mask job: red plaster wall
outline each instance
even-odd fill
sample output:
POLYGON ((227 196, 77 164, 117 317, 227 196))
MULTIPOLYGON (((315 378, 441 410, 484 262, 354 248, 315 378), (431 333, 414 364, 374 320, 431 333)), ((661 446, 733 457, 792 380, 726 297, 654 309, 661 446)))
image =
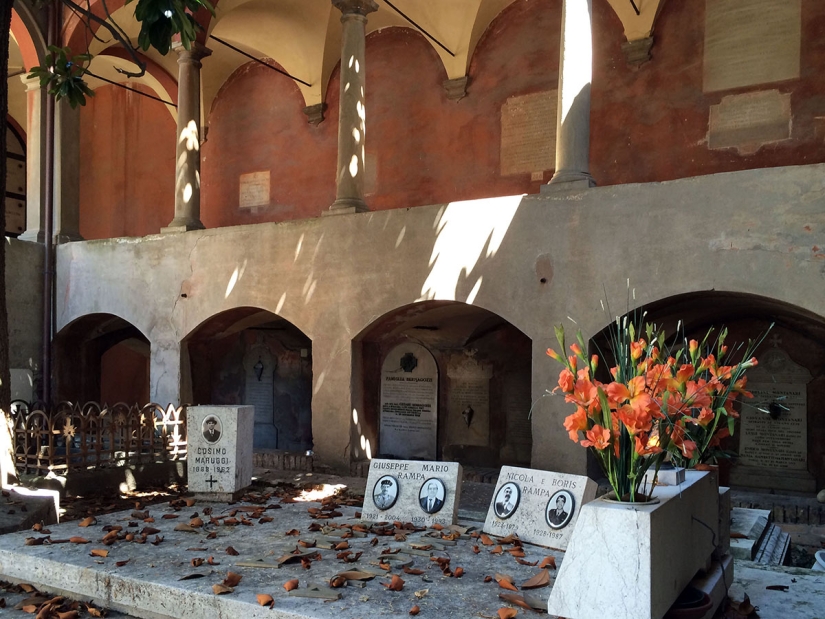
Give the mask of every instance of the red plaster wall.
POLYGON ((591 117, 591 172, 599 185, 660 181, 736 170, 813 163, 825 161, 824 125, 814 117, 825 115, 825 83, 821 79, 825 66, 825 5, 821 0, 802 0, 801 79, 708 93, 702 93, 705 0, 666 1, 656 24, 653 60, 636 69, 628 68, 620 47, 623 40, 621 23, 605 0, 593 2, 594 26, 594 71, 591 117), (719 104, 724 96, 770 89, 792 94, 792 140, 764 146, 754 155, 744 156, 731 149, 710 151, 706 143, 710 106, 719 104))
MULTIPOLYGON (((559 0, 523 0, 510 6, 495 20, 479 44, 469 70, 469 96, 456 103, 447 99, 442 84, 447 75, 433 47, 418 33, 408 28, 390 28, 369 35, 366 47, 366 151, 376 176, 367 184, 367 205, 376 210, 539 191, 540 182, 530 180, 530 174, 504 177, 499 175, 500 107, 508 97, 556 88, 560 8, 559 0)), ((239 68, 221 89, 210 114, 208 140, 203 149, 202 220, 207 227, 234 225, 319 216, 335 199, 339 75, 336 69, 327 88, 327 118, 316 128, 308 124, 302 110, 305 101, 290 80, 252 62, 239 68), (238 209, 239 174, 270 170, 271 205, 254 211, 238 209)))
MULTIPOLYGON (((97 89, 81 112, 80 160, 84 162, 80 182, 80 233, 86 239, 110 238, 124 236, 141 236, 157 233, 173 219, 174 211, 175 140, 176 129, 174 120, 165 105, 115 86, 108 85, 97 89)), ((129 84, 133 88, 155 95, 151 89, 139 84, 129 84)))
POLYGON ((247 63, 234 72, 221 89, 213 105, 209 119, 208 139, 202 150, 202 178, 201 209, 202 221, 206 228, 316 217, 334 201, 337 139, 337 96, 324 122, 317 126, 311 126, 303 112, 304 99, 294 81, 257 63, 247 63), (244 173, 270 171, 270 206, 239 209, 239 176, 244 173))

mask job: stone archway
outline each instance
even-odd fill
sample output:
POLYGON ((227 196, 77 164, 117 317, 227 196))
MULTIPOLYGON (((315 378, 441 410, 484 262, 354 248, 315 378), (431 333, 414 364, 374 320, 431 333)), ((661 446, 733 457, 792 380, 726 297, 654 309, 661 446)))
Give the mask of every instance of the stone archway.
MULTIPOLYGON (((812 492, 825 485, 825 418, 817 406, 825 397, 825 318, 781 301, 750 294, 716 291, 703 291, 670 297, 645 306, 646 320, 664 326, 667 335, 674 334, 680 320, 686 338, 701 340, 710 328, 727 327, 731 359, 736 360, 733 344, 758 338, 773 324, 770 334, 755 352, 761 364, 748 372, 748 388, 756 397, 742 401, 741 418, 726 448, 740 456, 732 461, 723 461, 723 482, 736 486, 784 491, 812 492)), ((590 342, 604 349, 604 331, 590 342)))
POLYGON ((140 330, 124 319, 114 315, 101 313, 82 316, 64 327, 56 336, 54 342, 55 361, 56 399, 82 403, 90 401, 112 404, 119 402, 146 404, 149 400, 150 343, 140 330))
POLYGON ((222 312, 206 320, 186 337, 182 345, 183 401, 194 404, 255 405, 255 423, 254 446, 255 450, 270 449, 301 452, 312 449, 312 341, 290 322, 269 311, 251 307, 242 307, 222 312))
MULTIPOLYGON (((487 310, 460 302, 426 301, 394 310, 377 319, 354 340, 354 370, 353 460, 375 457, 405 457, 387 448, 399 442, 387 439, 390 435, 411 432, 423 440, 426 433, 432 443, 427 453, 434 454, 435 459, 459 462, 466 466, 493 468, 506 464, 530 465, 532 436, 529 414, 531 403, 531 340, 506 320, 487 310), (421 391, 421 384, 430 385, 437 409, 432 417, 436 428, 418 427, 425 415, 418 405, 404 406, 404 387, 387 389, 384 383, 405 384, 415 385, 416 395, 410 390, 408 399, 422 402, 429 396, 421 391), (436 367, 422 370, 428 354, 432 355, 436 367)), ((434 456, 418 455, 427 460, 434 456)))

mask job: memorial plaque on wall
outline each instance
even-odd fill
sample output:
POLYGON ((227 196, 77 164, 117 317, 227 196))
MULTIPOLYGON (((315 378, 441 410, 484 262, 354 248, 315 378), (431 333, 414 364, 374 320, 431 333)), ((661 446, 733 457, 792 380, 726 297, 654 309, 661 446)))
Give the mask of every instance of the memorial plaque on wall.
POLYGON ((798 78, 800 74, 801 20, 801 0, 706 0, 704 55, 704 92, 711 92, 798 78))
POLYGON ((508 98, 501 110, 501 132, 500 163, 502 175, 529 174, 554 169, 555 165, 557 103, 558 91, 552 90, 508 98))
POLYGON ((258 333, 257 342, 251 346, 245 355, 243 361, 245 380, 245 394, 244 403, 255 407, 255 424, 274 424, 274 382, 275 360, 265 343, 262 335, 258 333))
POLYGON ((449 381, 447 433, 447 444, 488 446, 490 436, 490 420, 489 415, 490 393, 490 379, 492 375, 492 367, 486 367, 471 357, 459 353, 448 360, 447 374, 449 381))
POLYGON ((595 498, 597 487, 595 482, 586 477, 524 468, 505 466, 501 470, 483 528, 485 533, 500 536, 516 533, 522 541, 565 551, 582 506, 595 498))
POLYGON ((416 525, 425 527, 435 524, 449 525, 455 523, 460 500, 461 482, 463 475, 462 466, 453 462, 431 462, 373 459, 370 464, 361 519, 370 522, 411 522, 416 525))
POLYGON ((404 343, 394 348, 387 356, 382 366, 381 380, 379 453, 401 458, 411 458, 436 459, 437 443, 438 370, 435 360, 430 352, 420 344, 404 343))
POLYGON ((740 154, 746 155, 754 153, 766 144, 791 138, 791 94, 781 94, 776 90, 771 90, 724 97, 719 105, 711 106, 708 139, 708 145, 710 149, 736 148, 740 154))
POLYGON ((270 205, 270 171, 263 171, 253 173, 241 174, 239 184, 239 208, 250 208, 270 205))
POLYGON ((807 470, 807 383, 813 378, 807 369, 793 362, 785 352, 778 348, 772 348, 759 356, 759 365, 748 372, 747 389, 753 393, 754 399, 744 399, 741 415, 741 432, 738 465, 779 469, 807 470))

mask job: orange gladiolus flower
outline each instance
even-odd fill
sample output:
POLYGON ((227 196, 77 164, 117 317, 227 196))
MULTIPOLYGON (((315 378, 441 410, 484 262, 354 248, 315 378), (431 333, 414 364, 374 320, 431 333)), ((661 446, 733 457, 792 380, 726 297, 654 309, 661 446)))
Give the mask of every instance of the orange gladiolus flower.
POLYGON ((598 450, 603 450, 608 448, 611 434, 609 430, 597 424, 585 433, 587 438, 581 441, 581 445, 585 447, 593 447, 598 450))
POLYGON ((598 393, 597 387, 588 379, 580 379, 576 381, 573 391, 565 397, 565 402, 574 403, 585 408, 591 413, 598 408, 599 404, 598 393))
POLYGON ((709 443, 709 447, 718 447, 723 439, 729 437, 730 433, 727 427, 723 427, 723 428, 717 431, 709 443))
POLYGON ((703 427, 707 427, 711 423, 715 417, 714 413, 710 409, 705 407, 701 409, 699 416, 691 419, 692 422, 697 424, 703 427))
POLYGON ((565 393, 572 393, 574 388, 575 382, 575 378, 571 372, 566 368, 560 372, 558 382, 558 386, 552 391, 560 390, 565 393))
POLYGON ((637 410, 628 405, 624 405, 618 411, 618 417, 632 435, 639 433, 648 432, 651 430, 652 422, 652 417, 647 410, 637 410))
POLYGON ((646 343, 644 339, 641 339, 636 342, 631 342, 630 346, 631 350, 631 357, 634 361, 640 359, 643 353, 646 346, 646 343))
POLYGON ((660 453, 662 450, 659 444, 658 436, 651 437, 650 435, 643 433, 635 435, 635 450, 638 455, 642 456, 660 453))
POLYGON ((581 355, 582 354, 582 350, 580 346, 576 343, 572 343, 569 348, 572 352, 577 355, 581 355))
POLYGON ((575 442, 579 441, 578 431, 582 431, 586 432, 588 428, 588 422, 586 410, 578 405, 576 412, 566 418, 564 422, 564 428, 568 431, 570 439, 575 442))
POLYGON ((701 379, 698 381, 688 381, 686 385, 686 390, 684 398, 686 404, 692 408, 699 408, 711 406, 711 399, 708 393, 707 384, 705 380, 701 379))
POLYGON ((563 363, 562 358, 551 348, 546 349, 546 354, 553 359, 558 362, 563 363))
POLYGON ((685 458, 691 459, 696 448, 696 442, 686 439, 686 434, 684 426, 680 422, 674 426, 670 434, 670 438, 673 444, 677 446, 685 457, 685 458))

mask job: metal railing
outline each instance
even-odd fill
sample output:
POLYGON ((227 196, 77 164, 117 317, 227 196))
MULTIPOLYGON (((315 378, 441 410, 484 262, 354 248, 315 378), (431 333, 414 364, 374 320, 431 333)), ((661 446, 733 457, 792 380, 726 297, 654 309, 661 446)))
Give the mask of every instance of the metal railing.
POLYGON ((144 405, 120 403, 111 406, 94 402, 82 404, 62 402, 50 409, 39 402, 29 403, 17 400, 12 403, 13 444, 17 471, 21 474, 49 474, 64 475, 71 471, 179 460, 186 459, 186 441, 185 408, 172 405, 166 407, 153 403, 144 405))

